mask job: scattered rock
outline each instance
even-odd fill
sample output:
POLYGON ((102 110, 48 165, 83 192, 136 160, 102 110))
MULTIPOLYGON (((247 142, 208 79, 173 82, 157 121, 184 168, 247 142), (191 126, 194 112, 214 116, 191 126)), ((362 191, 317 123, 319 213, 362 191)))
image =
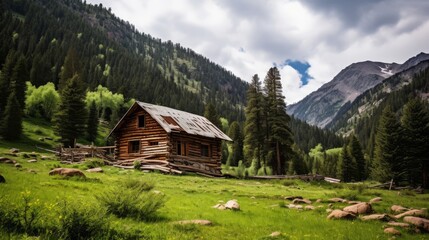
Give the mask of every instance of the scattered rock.
POLYGON ((300 204, 298 203, 305 204, 309 204, 313 203, 309 200, 307 199, 303 199, 297 198, 292 201, 293 204, 300 204))
POLYGON ((274 231, 276 232, 272 232, 269 236, 272 237, 277 237, 282 235, 282 233, 278 231, 274 231))
POLYGON ((75 176, 81 177, 85 177, 84 173, 81 171, 77 169, 69 168, 55 168, 49 172, 49 175, 59 175, 68 177, 75 176))
POLYGON ((93 168, 86 170, 87 172, 98 173, 102 173, 103 171, 103 169, 99 167, 95 167, 97 168, 93 168))
POLYGON ((372 199, 368 202, 372 204, 373 203, 379 202, 383 200, 382 199, 381 197, 377 197, 372 199))
POLYGON ((31 158, 32 157, 36 158, 38 154, 39 153, 37 153, 33 151, 34 152, 32 152, 28 154, 31 158))
POLYGON ((308 205, 303 208, 306 210, 314 210, 315 208, 315 207, 311 205, 308 205))
POLYGON ((351 205, 353 205, 358 204, 363 202, 360 201, 348 201, 347 203, 351 205))
POLYGON ((11 148, 9 152, 12 153, 19 153, 20 150, 16 148, 11 148))
POLYGON ((347 220, 355 219, 356 217, 355 215, 349 212, 344 211, 340 210, 336 209, 338 210, 333 210, 328 216, 327 218, 330 219, 349 219, 347 220))
POLYGON ((153 190, 152 192, 155 194, 162 194, 162 192, 158 190, 153 190))
POLYGON ((41 156, 41 160, 46 160, 51 159, 47 156, 43 155, 41 156))
POLYGON ((348 201, 346 199, 338 198, 332 198, 327 201, 335 203, 339 202, 342 202, 343 203, 348 201))
POLYGON ((38 161, 35 159, 31 159, 26 162, 30 163, 34 163, 38 161))
POLYGON ((301 196, 288 196, 283 199, 287 200, 302 199, 304 198, 301 196))
POLYGON ((5 183, 6 182, 5 178, 1 175, 0 176, 0 183, 5 183))
POLYGON ((300 210, 304 209, 303 208, 303 206, 301 205, 297 205, 296 204, 295 209, 300 210))
POLYGON ((364 214, 371 213, 372 211, 372 209, 371 204, 364 202, 363 203, 359 203, 351 206, 346 206, 348 207, 343 208, 343 211, 350 212, 354 214, 364 214))
POLYGON ((321 203, 322 201, 322 199, 318 199, 317 198, 316 203, 321 203))
POLYGON ((226 209, 224 205, 222 204, 217 204, 211 208, 215 208, 221 210, 225 210, 226 209))
POLYGON ((293 209, 297 206, 294 204, 289 204, 285 206, 290 209, 293 209))
POLYGON ((364 221, 373 220, 388 221, 392 220, 392 217, 386 214, 370 214, 372 215, 363 216, 360 218, 364 221))
POLYGON ((240 207, 237 201, 235 200, 230 200, 226 202, 225 207, 227 209, 236 210, 240 210, 240 207))
POLYGON ((208 225, 212 225, 212 222, 208 220, 181 220, 183 221, 178 221, 174 223, 184 225, 188 224, 192 224, 208 226, 208 225))
POLYGON ((22 153, 21 156, 25 158, 30 158, 30 156, 26 153, 22 153))
POLYGON ((332 209, 328 209, 330 208, 326 209, 327 214, 328 213, 330 213, 334 210, 332 209))
POLYGON ((391 208, 392 211, 396 213, 402 213, 407 211, 410 209, 401 206, 399 205, 393 205, 391 208))
POLYGON ((30 173, 37 174, 37 171, 33 169, 29 169, 28 172, 30 173))
POLYGON ((401 233, 399 231, 392 227, 388 227, 390 228, 385 228, 384 230, 384 234, 385 233, 393 235, 401 235, 401 233))
POLYGON ((331 202, 329 205, 328 203, 328 208, 331 209, 333 208, 333 204, 331 202))
POLYGON ((13 165, 17 168, 22 168, 22 165, 20 163, 16 163, 13 165))
POLYGON ((395 218, 399 219, 406 216, 424 216, 426 213, 426 211, 422 209, 411 209, 413 210, 409 210, 403 213, 396 215, 395 218))
POLYGON ((407 228, 411 225, 407 223, 404 223, 391 221, 387 223, 389 226, 395 226, 400 227, 407 228))
POLYGON ((424 218, 411 216, 406 216, 405 218, 404 216, 404 221, 412 224, 428 232, 429 232, 429 220, 424 218))
POLYGON ((13 156, 14 157, 18 157, 18 154, 16 153, 5 152, 4 155, 13 156))
POLYGON ((0 157, 0 163, 13 163, 11 159, 4 157, 0 157))

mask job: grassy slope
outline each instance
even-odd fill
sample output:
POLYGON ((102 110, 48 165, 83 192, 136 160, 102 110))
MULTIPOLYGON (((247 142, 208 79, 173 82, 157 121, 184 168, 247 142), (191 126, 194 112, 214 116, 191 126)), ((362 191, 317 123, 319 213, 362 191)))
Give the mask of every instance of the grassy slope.
MULTIPOLYGON (((99 179, 95 181, 87 181, 65 180, 49 176, 48 171, 59 163, 55 160, 40 160, 36 163, 29 163, 23 157, 10 157, 21 163, 24 168, 18 169, 8 164, 0 164, 0 172, 8 182, 0 185, 0 195, 18 199, 21 191, 29 190, 34 197, 48 203, 54 203, 63 198, 89 205, 98 205, 95 196, 127 178, 142 178, 156 182, 155 189, 165 193, 168 199, 165 206, 159 211, 162 217, 159 221, 149 223, 139 222, 129 219, 119 219, 112 217, 105 220, 111 222, 114 227, 135 232, 139 231, 149 239, 260 239, 268 236, 271 232, 280 231, 286 236, 280 239, 381 239, 387 238, 382 229, 385 224, 380 222, 344 221, 327 220, 325 210, 327 203, 316 204, 325 207, 314 211, 300 211, 279 207, 290 202, 283 200, 284 196, 299 195, 314 200, 320 198, 343 197, 365 201, 380 195, 384 200, 374 206, 376 212, 389 212, 390 205, 395 204, 416 208, 429 207, 429 194, 410 196, 391 191, 373 190, 352 190, 353 185, 332 185, 324 183, 307 183, 299 181, 267 181, 220 179, 214 179, 196 176, 173 176, 154 173, 144 173, 132 170, 123 170, 111 167, 103 167, 105 173, 85 173, 91 179, 99 179), (216 210, 211 207, 221 200, 225 201, 237 198, 242 210, 237 212, 216 210), (185 219, 206 219, 213 222, 214 226, 176 226, 172 222, 185 219), (28 172, 29 168, 35 170, 37 174, 28 172)), ((34 122, 27 121, 25 131, 26 137, 22 143, 12 143, 0 142, 0 157, 13 145, 25 151, 37 151, 32 147, 37 141, 39 134, 34 133, 34 122)), ((403 235, 400 239, 427 239, 427 235, 418 235, 402 230, 403 235)), ((37 126, 48 136, 51 130, 43 125, 37 126)), ((84 169, 84 164, 77 167, 84 169)), ((337 208, 344 204, 336 204, 337 208)))

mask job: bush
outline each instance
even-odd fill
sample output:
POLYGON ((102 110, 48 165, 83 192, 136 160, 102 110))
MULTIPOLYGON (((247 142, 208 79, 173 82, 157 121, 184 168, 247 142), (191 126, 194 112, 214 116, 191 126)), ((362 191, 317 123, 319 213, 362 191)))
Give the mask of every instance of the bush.
POLYGON ((115 215, 120 218, 129 217, 139 220, 148 221, 156 218, 156 211, 164 205, 165 200, 165 196, 161 194, 157 194, 149 192, 153 187, 153 183, 136 180, 128 180, 119 186, 98 196, 97 199, 107 208, 107 212, 115 215))
POLYGON ((134 169, 138 170, 142 170, 140 169, 142 165, 141 162, 136 160, 136 161, 133 162, 133 165, 134 169))
POLYGON ((100 167, 104 166, 104 161, 101 159, 90 159, 85 161, 85 166, 89 169, 93 168, 100 167))
POLYGON ((245 172, 246 169, 245 166, 241 160, 240 160, 237 168, 236 169, 237 177, 243 179, 241 178, 245 178, 246 177, 245 172))

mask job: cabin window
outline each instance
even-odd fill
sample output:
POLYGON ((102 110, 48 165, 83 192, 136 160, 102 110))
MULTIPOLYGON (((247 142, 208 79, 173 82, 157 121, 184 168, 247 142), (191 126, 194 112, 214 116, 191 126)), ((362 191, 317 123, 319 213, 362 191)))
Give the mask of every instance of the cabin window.
POLYGON ((153 141, 149 142, 150 147, 151 146, 154 146, 159 145, 159 142, 156 142, 153 141))
POLYGON ((128 144, 128 153, 139 153, 140 151, 140 140, 135 140, 133 141, 129 141, 128 144))
POLYGON ((178 141, 177 144, 177 155, 186 156, 187 156, 187 144, 184 142, 178 141))
POLYGON ((206 157, 210 157, 210 146, 206 144, 201 144, 201 156, 206 157))
POLYGON ((138 118, 138 128, 145 128, 145 115, 139 115, 138 118))

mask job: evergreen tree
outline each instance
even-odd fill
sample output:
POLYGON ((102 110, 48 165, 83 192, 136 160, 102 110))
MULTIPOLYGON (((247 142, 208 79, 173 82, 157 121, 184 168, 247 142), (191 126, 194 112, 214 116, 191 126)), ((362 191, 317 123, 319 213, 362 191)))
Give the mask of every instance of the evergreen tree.
POLYGON ((98 124, 98 111, 95 102, 96 101, 92 101, 89 109, 89 113, 87 127, 87 138, 89 141, 94 142, 97 136, 98 124))
POLYGON ((15 63, 14 52, 10 51, 2 68, 0 74, 0 120, 1 120, 6 107, 9 95, 11 88, 11 78, 13 71, 13 67, 15 63))
POLYGON ((382 182, 390 181, 392 178, 396 181, 400 180, 400 176, 403 175, 404 167, 403 165, 401 144, 401 127, 395 115, 389 106, 384 109, 377 128, 375 139, 375 143, 374 158, 372 162, 372 166, 370 168, 370 178, 382 182))
POLYGON ((61 92, 66 85, 68 80, 72 78, 77 74, 81 75, 82 71, 80 64, 78 55, 75 49, 71 48, 68 51, 64 61, 64 63, 61 69, 59 79, 58 88, 61 92))
POLYGON ((214 105, 212 103, 208 103, 205 107, 204 113, 204 117, 206 118, 215 125, 215 126, 219 128, 221 127, 220 118, 216 110, 214 105))
POLYGON ((263 102, 263 97, 262 93, 261 84, 258 75, 254 75, 251 83, 247 92, 247 105, 245 111, 246 117, 244 131, 245 138, 244 139, 244 145, 245 163, 248 167, 253 158, 256 162, 255 168, 259 169, 262 163, 261 162, 263 159, 264 135, 263 102))
POLYGON ((408 102, 404 107, 401 121, 404 132, 404 146, 405 158, 408 180, 411 185, 422 185, 427 188, 428 187, 428 172, 429 156, 428 152, 429 146, 429 114, 427 105, 420 98, 416 97, 408 102))
POLYGON ((355 180, 356 167, 356 163, 353 161, 353 157, 351 156, 350 149, 348 146, 348 144, 344 144, 340 155, 340 159, 338 164, 337 167, 337 177, 339 178, 344 182, 350 182, 355 180))
POLYGON ((356 163, 356 170, 354 176, 355 176, 355 180, 360 181, 366 179, 365 163, 365 159, 362 150, 360 143, 354 134, 352 134, 349 139, 349 145, 350 153, 354 163, 356 163))
POLYGON ((4 116, 1 122, 1 126, 0 131, 4 139, 9 140, 17 140, 20 138, 22 131, 22 113, 23 111, 19 108, 21 107, 18 100, 14 89, 9 95, 4 113, 4 116))
POLYGON ((25 61, 25 57, 21 56, 16 63, 13 69, 11 79, 11 84, 15 91, 19 104, 21 107, 19 108, 22 112, 25 107, 25 100, 26 82, 28 79, 28 75, 26 71, 25 61))
POLYGON ((80 79, 79 75, 76 75, 69 80, 68 80, 61 93, 61 102, 59 108, 59 110, 55 116, 56 129, 61 138, 63 145, 67 147, 74 147, 76 139, 84 134, 86 129, 85 127, 87 114, 84 101, 85 97, 85 88, 83 83, 80 79))
POLYGON ((282 90, 280 74, 276 67, 269 68, 269 70, 264 80, 265 86, 266 112, 267 116, 266 122, 267 146, 272 154, 267 155, 274 155, 271 158, 271 164, 274 174, 285 174, 286 160, 292 156, 293 135, 288 125, 290 118, 286 111, 286 105, 284 99, 285 98, 282 94, 282 90))
POLYGON ((239 161, 243 160, 243 138, 241 129, 239 124, 237 121, 233 121, 230 126, 228 134, 233 141, 232 146, 232 152, 228 157, 228 159, 227 164, 231 166, 237 166, 239 161))

